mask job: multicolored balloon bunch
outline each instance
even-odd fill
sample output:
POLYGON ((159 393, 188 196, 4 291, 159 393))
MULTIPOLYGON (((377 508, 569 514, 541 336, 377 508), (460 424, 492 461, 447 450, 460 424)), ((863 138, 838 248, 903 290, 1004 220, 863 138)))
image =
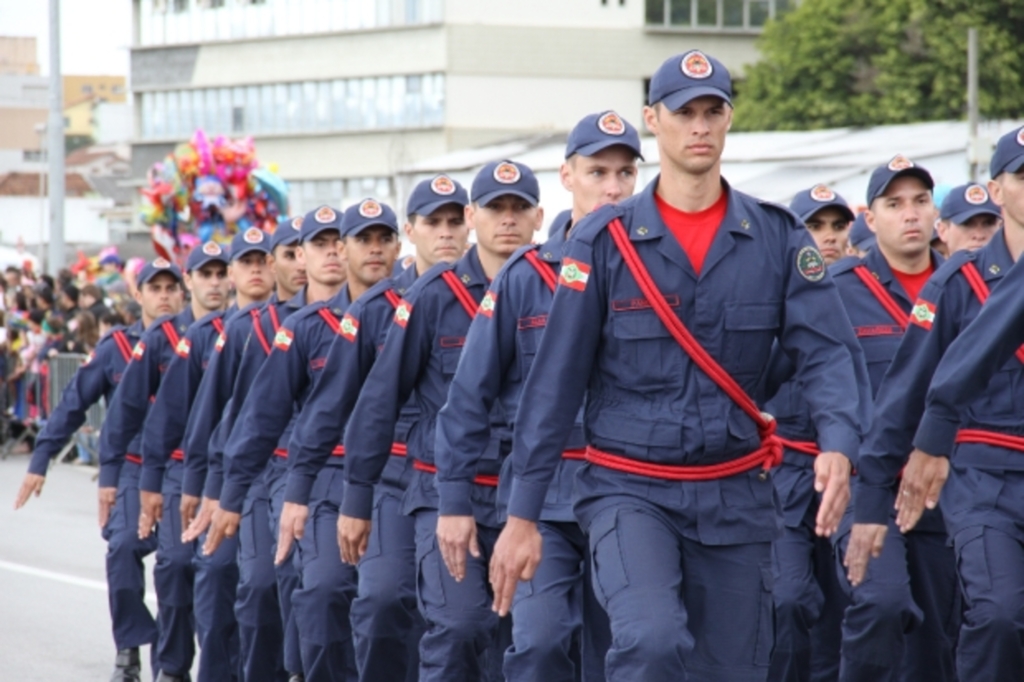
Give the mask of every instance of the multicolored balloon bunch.
POLYGON ((147 174, 148 186, 142 189, 141 219, 151 230, 154 248, 159 256, 182 263, 193 246, 212 240, 227 244, 236 232, 254 226, 271 233, 288 213, 287 184, 276 174, 276 168, 258 165, 252 138, 235 140, 222 136, 210 140, 202 130, 197 130, 190 142, 181 144, 161 162, 155 164, 147 174))

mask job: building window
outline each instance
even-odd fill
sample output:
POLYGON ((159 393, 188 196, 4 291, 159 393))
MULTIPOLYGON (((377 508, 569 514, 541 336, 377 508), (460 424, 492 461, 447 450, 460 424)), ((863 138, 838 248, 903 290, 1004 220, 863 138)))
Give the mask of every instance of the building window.
POLYGON ((46 161, 46 155, 45 151, 39 150, 23 150, 23 162, 41 162, 46 161))
POLYGON ((444 0, 192 0, 139 0, 139 22, 138 45, 145 46, 218 41, 371 29, 390 26, 436 24, 444 19, 444 0), (209 11, 216 8, 217 20, 212 20, 209 11))
POLYGON ((444 124, 444 74, 425 74, 417 75, 269 84, 230 88, 211 88, 141 93, 140 138, 146 139, 189 138, 198 127, 211 134, 276 134, 381 130, 435 127, 444 124))
POLYGON ((646 24, 650 27, 683 28, 702 30, 761 30, 769 19, 780 17, 791 9, 792 0, 646 0, 645 15, 646 24))

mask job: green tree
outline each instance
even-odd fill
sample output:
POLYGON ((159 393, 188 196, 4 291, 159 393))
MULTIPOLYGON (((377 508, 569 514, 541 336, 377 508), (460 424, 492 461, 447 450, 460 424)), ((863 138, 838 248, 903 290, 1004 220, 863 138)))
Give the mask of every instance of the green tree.
POLYGON ((917 121, 959 119, 966 115, 967 28, 978 27, 980 53, 979 85, 981 114, 989 119, 1021 116, 1024 107, 1024 1, 1007 0, 805 0, 795 10, 767 26, 758 44, 764 59, 748 68, 736 102, 735 126, 742 130, 789 130, 904 123, 917 121))

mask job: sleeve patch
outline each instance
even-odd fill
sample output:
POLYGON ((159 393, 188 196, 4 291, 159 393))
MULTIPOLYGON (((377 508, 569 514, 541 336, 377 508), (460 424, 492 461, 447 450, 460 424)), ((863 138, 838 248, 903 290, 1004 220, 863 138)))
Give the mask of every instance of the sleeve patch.
POLYGON ((395 309, 394 317, 394 321, 399 327, 406 328, 413 309, 412 305, 403 299, 395 309))
POLYGON ((141 360, 144 356, 146 347, 144 341, 138 341, 132 352, 132 358, 135 360, 141 360))
POLYGON ((478 314, 491 318, 495 310, 498 294, 492 291, 488 291, 480 302, 478 310, 478 314))
POLYGON ((359 328, 359 322, 355 318, 348 314, 345 314, 342 319, 339 326, 339 331, 340 335, 350 342, 354 342, 356 340, 359 328))
POLYGON ((288 351, 294 338, 294 335, 292 331, 282 327, 276 334, 274 340, 274 347, 275 347, 282 351, 288 351))
POLYGON ((591 266, 579 261, 566 257, 563 260, 559 276, 559 284, 578 291, 584 291, 588 283, 591 270, 591 266))
POLYGON ((821 281, 824 277, 826 269, 824 259, 815 247, 805 246, 798 252, 796 262, 798 272, 807 280, 813 282, 821 281))
POLYGON ((931 330, 935 319, 936 306, 928 301, 919 298, 913 307, 910 316, 910 322, 927 330, 931 330))

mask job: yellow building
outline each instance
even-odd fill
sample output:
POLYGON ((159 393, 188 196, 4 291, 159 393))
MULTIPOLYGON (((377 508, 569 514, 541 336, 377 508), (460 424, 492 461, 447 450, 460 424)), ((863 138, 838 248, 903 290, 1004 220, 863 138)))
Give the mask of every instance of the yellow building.
POLYGON ((86 98, 90 98, 115 103, 126 103, 126 80, 125 76, 79 75, 64 75, 63 80, 63 100, 65 108, 86 98))
POLYGON ((91 137, 93 133, 93 112, 96 102, 95 97, 87 97, 71 102, 65 102, 64 114, 65 130, 65 136, 82 136, 91 137))

